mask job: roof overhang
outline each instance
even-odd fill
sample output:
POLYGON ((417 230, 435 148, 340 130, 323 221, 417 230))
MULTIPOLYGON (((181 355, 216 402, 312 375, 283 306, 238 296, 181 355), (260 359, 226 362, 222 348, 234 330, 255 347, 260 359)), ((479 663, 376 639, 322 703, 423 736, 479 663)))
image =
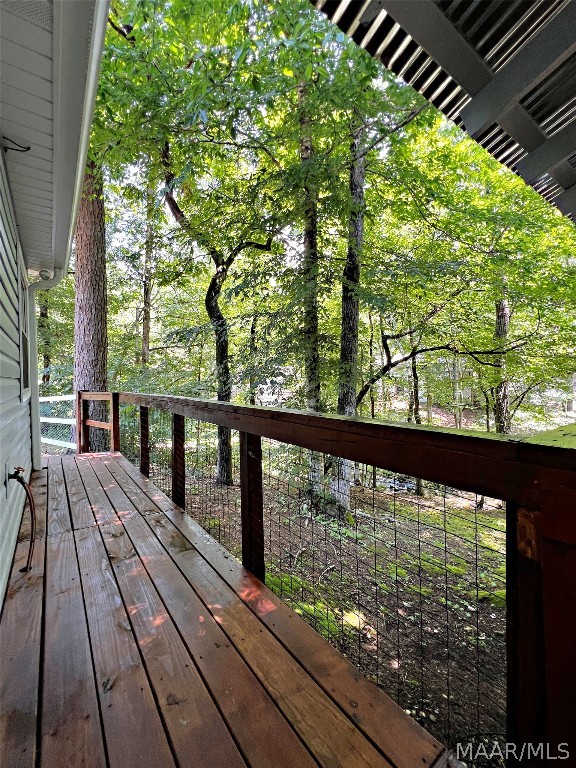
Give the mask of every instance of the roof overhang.
POLYGON ((472 2, 468 0, 310 0, 348 35, 463 128, 495 157, 516 172, 565 214, 576 220, 576 0, 517 0, 472 2))
POLYGON ((25 265, 32 271, 50 271, 67 266, 81 191, 109 5, 108 0, 2 0, 0 6, 0 131, 25 265))

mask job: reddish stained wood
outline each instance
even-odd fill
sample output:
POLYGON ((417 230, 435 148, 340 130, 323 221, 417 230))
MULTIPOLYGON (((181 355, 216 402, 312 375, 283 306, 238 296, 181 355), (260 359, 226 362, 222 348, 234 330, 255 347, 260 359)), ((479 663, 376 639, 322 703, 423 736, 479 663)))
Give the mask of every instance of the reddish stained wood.
MULTIPOLYGON (((147 574, 148 562, 146 569, 134 551, 132 543, 124 531, 106 526, 102 528, 103 538, 114 566, 114 572, 128 610, 134 631, 158 700, 175 753, 181 765, 204 765, 225 768, 245 768, 245 764, 179 635, 166 608, 159 598, 147 574)), ((133 518, 127 521, 133 529, 142 518, 133 518)))
POLYGON ((180 507, 185 508, 185 497, 186 493, 185 484, 185 421, 183 416, 177 414, 173 414, 172 419, 172 455, 171 476, 172 488, 171 493, 173 501, 180 507))
POLYGON ((158 512, 158 507, 119 466, 111 456, 107 455, 101 458, 101 463, 110 473, 121 487, 123 491, 140 515, 155 514, 158 512))
POLYGON ((87 443, 87 438, 84 433, 85 431, 85 426, 84 422, 87 417, 87 411, 84 406, 84 402, 82 398, 82 391, 78 390, 76 393, 76 434, 77 454, 85 453, 85 447, 87 443))
POLYGON ((120 451, 120 422, 119 399, 119 392, 115 392, 111 394, 110 410, 111 436, 110 447, 111 451, 120 451))
POLYGON ((110 768, 125 768, 137 762, 141 765, 150 765, 156 768, 174 768, 175 764, 131 628, 99 530, 95 527, 74 532, 83 589, 97 683, 110 768))
POLYGON ((61 458, 58 456, 51 456, 48 463, 47 496, 47 531, 49 535, 53 535, 72 530, 72 523, 66 493, 61 458))
POLYGON ((576 747, 573 736, 576 732, 576 625, 575 613, 576 605, 575 591, 576 579, 576 541, 574 535, 574 523, 576 495, 561 488, 557 488, 546 497, 542 510, 541 547, 540 557, 543 577, 542 591, 544 650, 545 655, 543 667, 546 677, 546 741, 552 744, 569 743, 570 759, 574 758, 573 751, 576 747), (565 521, 564 529, 561 521, 565 521))
MULTIPOLYGON (((149 530, 139 515, 123 516, 124 525, 131 538, 125 537, 116 530, 107 541, 109 553, 120 569, 121 563, 133 556, 132 541, 137 546, 139 556, 146 561, 146 569, 152 576, 157 587, 155 574, 169 572, 166 590, 160 593, 173 615, 174 593, 181 595, 181 587, 185 590, 181 603, 188 614, 183 623, 177 622, 181 632, 216 699, 245 754, 250 756, 250 764, 264 768, 273 764, 279 768, 293 766, 294 755, 298 757, 299 765, 308 766, 308 756, 294 735, 290 727, 274 708, 255 679, 226 641, 226 637, 215 623, 209 624, 202 620, 209 614, 174 565, 168 561, 165 551, 156 543, 155 550, 149 530), (275 742, 271 744, 266 731, 262 731, 262 719, 268 719, 275 733, 275 742), (283 755, 290 755, 290 763, 283 763, 283 755), (230 682, 236 677, 238 683, 230 682)), ((127 506, 127 499, 112 473, 104 472, 105 466, 98 461, 97 476, 106 485, 108 494, 122 515, 127 506)), ((122 474, 124 482, 129 479, 116 465, 115 474, 122 474)), ((223 758, 223 763, 215 761, 214 765, 229 765, 223 758)), ((173 694, 177 699, 179 695, 170 690, 167 695, 173 694)), ((134 573, 129 567, 128 575, 134 573)), ((153 686, 158 689, 156 679, 153 686)), ((148 647, 147 641, 142 653, 148 647)), ((174 714, 170 708, 167 714, 174 714)), ((219 749, 222 754, 222 743, 219 749)))
MULTIPOLYGON (((137 469, 122 456, 116 455, 116 461, 165 513, 173 523, 222 576, 243 601, 247 603, 266 626, 293 654, 310 674, 359 727, 398 768, 411 768, 415 765, 430 766, 443 750, 442 746, 381 691, 363 676, 361 672, 330 646, 312 628, 307 625, 267 588, 244 569, 191 518, 180 510, 147 479, 139 476, 137 469)), ((176 547, 168 541, 164 542, 171 552, 176 547)))
POLYGON ((150 456, 149 433, 149 409, 145 406, 139 406, 139 413, 140 445, 140 472, 148 477, 150 473, 150 456))
MULTIPOLYGON (((98 479, 91 464, 100 460, 99 456, 94 454, 76 457, 76 461, 80 476, 81 476, 92 511, 97 524, 115 523, 119 522, 116 512, 98 479)), ((132 509, 131 511, 124 514, 132 513, 132 509)))
POLYGON ((37 538, 30 572, 20 573, 27 560, 29 530, 17 547, 3 607, 0 628, 0 753, 2 764, 14 768, 34 768, 36 761, 36 734, 39 692, 40 648, 45 551, 46 494, 41 491, 46 488, 46 470, 33 474, 31 485, 35 498, 37 518, 37 538))
MULTIPOLYGON (((90 465, 98 483, 105 489, 107 500, 107 505, 121 521, 137 514, 137 510, 123 490, 118 484, 113 476, 108 470, 104 462, 103 458, 91 458, 90 465)), ((97 490, 98 486, 96 482, 93 482, 87 492, 90 498, 98 498, 97 490)))
POLYGON ((82 400, 89 401, 111 401, 111 392, 82 391, 81 394, 82 400))
POLYGON ((258 579, 265 580, 264 542, 263 505, 262 476, 262 452, 261 439, 257 436, 241 432, 240 439, 241 512, 242 522, 242 562, 258 579))
POLYGON ((74 529, 82 528, 95 525, 95 521, 91 506, 88 501, 83 483, 79 473, 74 456, 62 456, 62 462, 63 474, 67 491, 70 510, 74 529))
MULTIPOLYGON (((171 547, 171 555, 208 609, 242 655, 278 707, 292 725, 320 765, 329 768, 336 764, 368 768, 387 767, 391 765, 365 738, 354 725, 315 682, 272 634, 264 631, 259 620, 228 586, 197 551, 186 544, 186 539, 182 536, 179 544, 178 533, 167 523, 154 529, 160 537, 167 531, 167 545, 171 547)), ((329 661, 332 649, 326 646, 325 660, 329 661)), ((293 633, 298 631, 300 624, 292 626, 293 633)))
POLYGON ((506 549, 507 601, 507 713, 508 739, 516 743, 545 740, 546 683, 544 666, 543 579, 541 559, 541 512, 507 504, 507 545, 506 549))
POLYGON ((89 427, 93 427, 107 430, 111 430, 111 424, 108 422, 104 422, 90 419, 86 419, 84 423, 89 427))
POLYGON ((73 534, 65 532, 47 539, 44 667, 41 732, 42 768, 57 768, 86 765, 92 768, 105 768, 106 764, 88 634, 86 625, 82 592, 76 557, 73 534))
MULTIPOLYGON (((177 567, 166 555, 166 551, 152 535, 145 521, 154 521, 153 517, 129 519, 125 525, 154 584, 168 609, 192 656, 251 768, 312 768, 317 765, 295 734, 290 725, 275 706, 257 679, 177 567)), ((219 593, 213 593, 211 602, 217 605, 220 599, 219 593)), ((180 546, 182 538, 178 537, 175 546, 180 546)), ((252 641, 259 642, 260 634, 252 641)), ((161 514, 155 517, 166 520, 161 514)))
POLYGON ((310 413, 165 396, 120 393, 120 401, 146 406, 226 426, 243 431, 423 478, 534 508, 540 507, 541 487, 562 485, 576 489, 573 452, 567 449, 536 445, 500 436, 481 436, 421 426, 392 425, 372 420, 310 413))

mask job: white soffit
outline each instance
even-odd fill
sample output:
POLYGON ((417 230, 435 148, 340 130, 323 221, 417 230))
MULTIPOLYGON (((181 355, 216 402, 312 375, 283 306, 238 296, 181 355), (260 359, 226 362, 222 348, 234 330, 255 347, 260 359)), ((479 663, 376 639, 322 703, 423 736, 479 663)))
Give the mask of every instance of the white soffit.
POLYGON ((67 264, 85 162, 99 65, 107 22, 108 0, 0 0, 0 132, 24 258, 27 268, 34 270, 62 268, 67 264))
POLYGON ((310 0, 349 36, 417 90, 446 115, 460 125, 495 157, 516 172, 564 213, 576 220, 576 0, 351 0, 310 0))

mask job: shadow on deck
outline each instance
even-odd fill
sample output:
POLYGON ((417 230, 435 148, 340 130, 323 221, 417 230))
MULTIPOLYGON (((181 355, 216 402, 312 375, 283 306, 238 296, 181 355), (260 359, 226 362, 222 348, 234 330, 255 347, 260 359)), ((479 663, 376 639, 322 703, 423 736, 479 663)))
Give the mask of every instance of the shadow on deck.
POLYGON ((19 573, 27 554, 26 530, 21 531, 0 626, 0 763, 11 768, 74 768, 189 767, 329 768, 438 766, 444 760, 442 747, 333 648, 118 453, 50 458, 47 469, 35 474, 32 486, 38 509, 38 538, 31 572, 19 573))

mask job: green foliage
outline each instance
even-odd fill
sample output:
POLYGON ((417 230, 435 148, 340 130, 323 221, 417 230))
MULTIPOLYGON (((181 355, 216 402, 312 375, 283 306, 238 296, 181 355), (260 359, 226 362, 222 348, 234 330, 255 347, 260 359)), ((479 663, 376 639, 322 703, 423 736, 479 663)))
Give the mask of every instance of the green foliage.
MULTIPOLYGON (((219 301, 229 329, 234 399, 299 407, 305 404, 300 322, 307 289, 302 274, 303 189, 311 184, 318 193, 320 360, 323 410, 336 410, 342 268, 346 255, 351 200, 349 186, 350 134, 365 124, 366 158, 365 234, 359 290, 360 314, 359 386, 367 385, 360 413, 400 418, 412 383, 409 355, 416 353, 421 395, 455 415, 469 406, 478 428, 485 427, 484 408, 494 406, 494 390, 505 377, 510 382, 512 407, 546 418, 548 392, 561 399, 574 374, 576 284, 573 255, 576 244, 575 228, 530 189, 430 108, 407 120, 423 101, 351 42, 305 0, 194 0, 159 0, 153 4, 136 0, 113 2, 104 56, 91 151, 106 166, 110 303, 110 382, 118 388, 214 397, 217 385, 212 336, 203 300, 219 254, 224 259, 243 243, 273 241, 269 252, 246 246, 233 257, 219 301), (306 110, 315 152, 307 163, 300 159, 301 110, 296 89, 306 85, 306 110), (505 294, 511 308, 510 333, 504 345, 494 342, 495 302, 505 294), (149 281, 151 316, 149 363, 141 362, 144 283, 149 281), (166 207, 167 193, 174 194, 188 227, 176 227, 166 207)), ((54 385, 66 390, 66 372, 71 366, 71 293, 65 286, 52 292, 54 385)))

